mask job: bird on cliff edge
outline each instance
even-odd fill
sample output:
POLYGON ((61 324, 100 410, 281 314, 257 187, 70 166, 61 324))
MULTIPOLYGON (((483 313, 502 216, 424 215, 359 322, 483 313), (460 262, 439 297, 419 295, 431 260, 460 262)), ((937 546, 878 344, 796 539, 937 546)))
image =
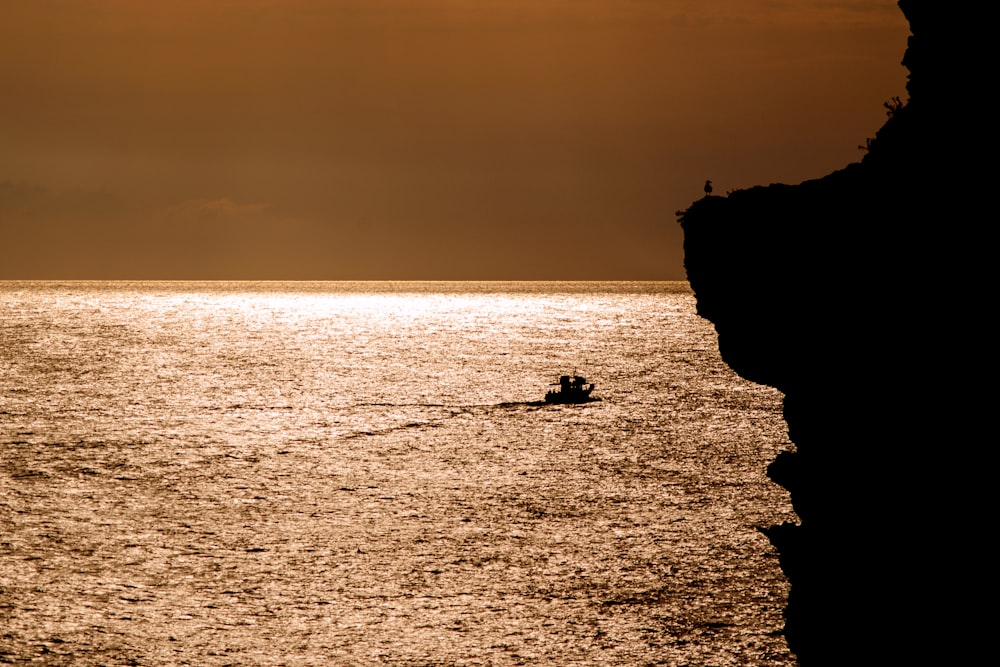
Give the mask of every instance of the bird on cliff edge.
POLYGON ((712 181, 710 180, 706 180, 704 187, 704 191, 706 196, 712 195, 711 194, 713 190, 712 185, 712 181))

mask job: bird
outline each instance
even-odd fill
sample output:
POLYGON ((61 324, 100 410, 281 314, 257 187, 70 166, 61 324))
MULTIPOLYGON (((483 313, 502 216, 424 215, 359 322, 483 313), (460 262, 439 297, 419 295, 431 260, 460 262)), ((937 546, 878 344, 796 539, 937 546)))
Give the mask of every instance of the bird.
POLYGON ((704 191, 706 195, 707 196, 712 195, 711 194, 713 190, 712 185, 712 181, 710 180, 706 180, 704 187, 704 191))

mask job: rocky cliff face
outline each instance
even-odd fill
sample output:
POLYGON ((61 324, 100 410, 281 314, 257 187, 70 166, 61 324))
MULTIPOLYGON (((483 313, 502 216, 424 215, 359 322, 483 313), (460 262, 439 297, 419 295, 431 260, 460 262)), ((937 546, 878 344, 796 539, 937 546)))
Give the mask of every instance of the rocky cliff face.
POLYGON ((913 32, 902 64, 910 70, 906 104, 888 104, 889 119, 870 142, 865 158, 821 179, 790 186, 776 184, 700 199, 679 215, 685 234, 685 264, 701 315, 715 323, 723 358, 742 377, 779 388, 785 395, 785 416, 795 448, 770 464, 769 476, 789 490, 800 523, 767 528, 791 585, 784 633, 802 665, 854 665, 964 664, 989 638, 980 601, 992 606, 993 557, 986 548, 993 519, 987 513, 986 446, 997 437, 991 430, 994 374, 991 303, 995 301, 988 278, 991 216, 975 174, 989 176, 978 157, 993 158, 991 115, 969 103, 991 81, 969 11, 972 4, 900 0, 913 32))

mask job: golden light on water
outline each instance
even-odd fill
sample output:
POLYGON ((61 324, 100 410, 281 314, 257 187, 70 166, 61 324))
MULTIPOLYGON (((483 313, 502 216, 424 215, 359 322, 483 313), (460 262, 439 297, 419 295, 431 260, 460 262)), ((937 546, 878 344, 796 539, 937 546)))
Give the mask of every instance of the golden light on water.
POLYGON ((571 662, 631 665, 658 660, 728 664, 793 664, 778 634, 786 587, 768 541, 754 529, 790 517, 786 494, 763 477, 764 466, 786 442, 778 394, 737 379, 717 358, 711 326, 697 318, 685 284, 571 284, 546 294, 536 285, 451 287, 432 289, 286 284, 18 284, 0 289, 0 357, 8 382, 0 397, 0 534, 0 595, 6 625, 0 655, 15 662, 57 653, 64 664, 124 663, 225 665, 237 662, 418 664, 457 663, 566 665, 571 662), (580 406, 546 406, 540 400, 555 376, 580 365, 603 401, 580 406))

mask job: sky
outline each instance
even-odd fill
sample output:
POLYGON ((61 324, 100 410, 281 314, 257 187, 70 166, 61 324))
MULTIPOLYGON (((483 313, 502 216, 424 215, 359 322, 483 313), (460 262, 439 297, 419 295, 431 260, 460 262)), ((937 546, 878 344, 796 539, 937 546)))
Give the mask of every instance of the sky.
POLYGON ((36 279, 267 280, 684 280, 682 236, 674 214, 701 196, 707 178, 719 194, 753 185, 814 179, 863 157, 858 147, 885 122, 884 100, 905 96, 906 71, 900 64, 909 30, 893 0, 173 0, 0 0, 0 280, 36 279))

